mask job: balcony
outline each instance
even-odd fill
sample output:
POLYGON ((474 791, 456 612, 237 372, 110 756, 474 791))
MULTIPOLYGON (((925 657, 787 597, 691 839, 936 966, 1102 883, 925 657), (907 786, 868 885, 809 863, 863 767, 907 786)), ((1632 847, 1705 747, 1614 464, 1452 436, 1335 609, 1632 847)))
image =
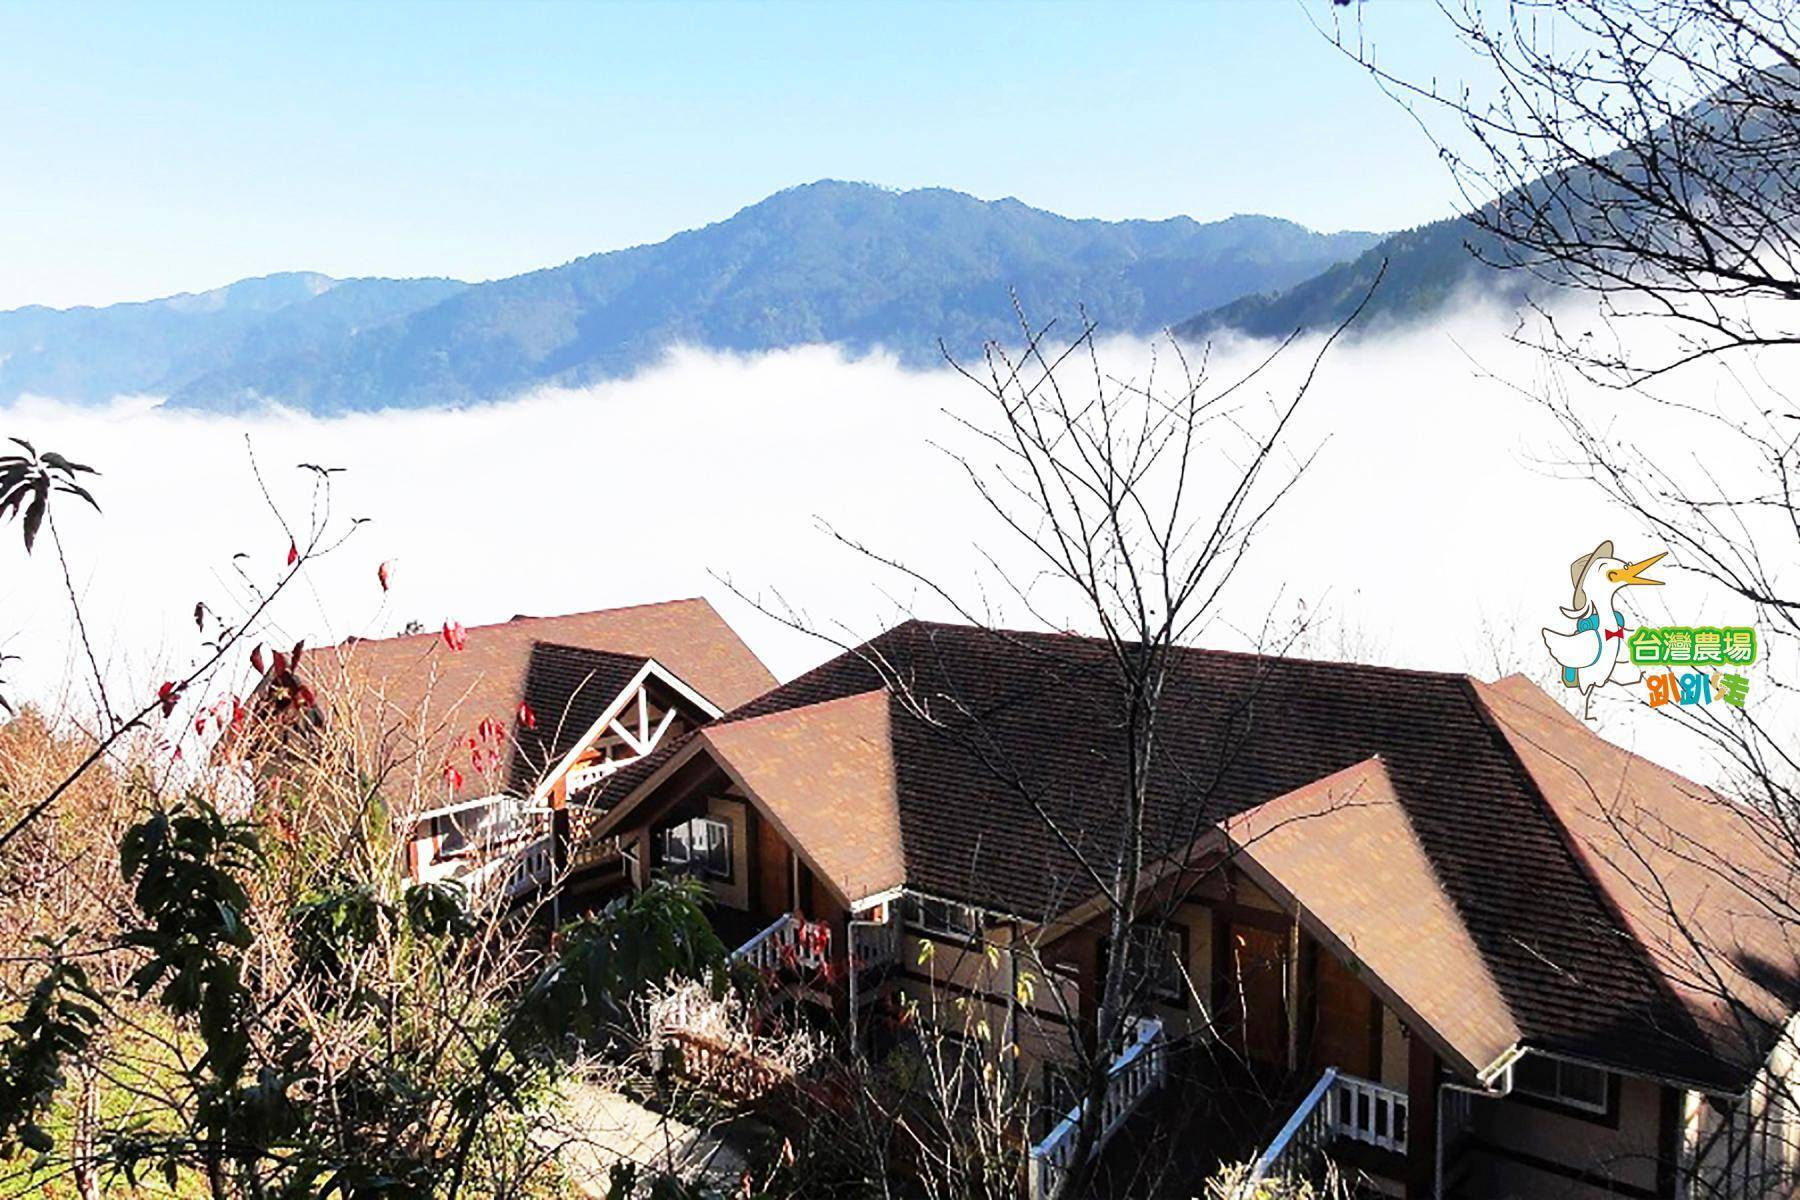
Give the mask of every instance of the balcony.
POLYGON ((1404 1156, 1408 1149, 1409 1105, 1407 1093, 1328 1068, 1255 1163, 1235 1194, 1236 1200, 1252 1200, 1268 1182, 1295 1184, 1316 1178, 1332 1145, 1340 1141, 1356 1142, 1404 1156))

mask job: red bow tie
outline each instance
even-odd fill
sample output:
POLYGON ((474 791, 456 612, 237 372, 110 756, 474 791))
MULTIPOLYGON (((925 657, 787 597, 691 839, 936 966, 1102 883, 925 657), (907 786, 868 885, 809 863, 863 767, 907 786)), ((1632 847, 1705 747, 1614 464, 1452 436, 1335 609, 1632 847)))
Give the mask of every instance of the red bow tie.
POLYGON ((1608 629, 1603 631, 1603 640, 1617 638, 1621 640, 1625 638, 1626 628, 1622 626, 1617 629, 1608 629))

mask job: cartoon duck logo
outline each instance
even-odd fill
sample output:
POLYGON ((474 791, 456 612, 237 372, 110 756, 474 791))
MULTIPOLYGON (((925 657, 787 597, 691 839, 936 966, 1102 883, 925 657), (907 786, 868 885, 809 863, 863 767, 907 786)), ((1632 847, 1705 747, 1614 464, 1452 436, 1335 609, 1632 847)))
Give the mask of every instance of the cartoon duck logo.
POLYGON ((1661 586, 1662 581, 1644 577, 1642 573, 1665 556, 1666 551, 1630 565, 1615 556, 1613 543, 1609 539, 1571 564, 1572 605, 1561 609, 1564 616, 1577 622, 1573 633, 1543 628, 1542 637, 1552 657, 1560 665, 1564 686, 1580 690, 1584 698, 1584 716, 1590 719, 1593 691, 1609 683, 1629 686, 1642 680, 1642 670, 1632 664, 1626 650, 1627 628, 1617 595, 1626 587, 1637 585, 1661 586))

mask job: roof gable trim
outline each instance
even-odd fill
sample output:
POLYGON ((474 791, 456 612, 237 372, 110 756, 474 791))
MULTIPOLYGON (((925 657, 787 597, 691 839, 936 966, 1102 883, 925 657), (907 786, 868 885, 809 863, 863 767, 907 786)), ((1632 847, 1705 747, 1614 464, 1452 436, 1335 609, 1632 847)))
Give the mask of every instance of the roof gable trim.
MULTIPOLYGON (((655 679, 698 708, 711 720, 720 715, 719 708, 651 658, 638 671, 551 771, 547 772, 535 787, 529 799, 533 803, 541 801, 622 714, 626 706, 651 679, 655 679)), ((640 757, 653 751, 660 741, 674 715, 671 709, 656 729, 650 731, 648 745, 641 748, 640 757)))

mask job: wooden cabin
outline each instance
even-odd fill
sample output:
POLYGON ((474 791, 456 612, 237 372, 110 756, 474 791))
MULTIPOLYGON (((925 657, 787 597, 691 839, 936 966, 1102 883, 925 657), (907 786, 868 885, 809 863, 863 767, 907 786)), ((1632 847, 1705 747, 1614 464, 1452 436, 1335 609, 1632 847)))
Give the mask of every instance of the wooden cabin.
POLYGON ((590 836, 609 786, 656 749, 771 688, 775 679, 707 601, 691 599, 551 617, 527 617, 456 631, 348 641, 273 664, 256 699, 283 719, 260 724, 285 736, 339 721, 348 727, 365 770, 381 770, 385 798, 405 823, 404 871, 417 882, 456 880, 478 893, 525 899, 555 879, 560 900, 574 887, 603 886, 624 868, 614 844, 590 836))
MULTIPOLYGON (((1372 1190, 1412 1197, 1788 1195, 1800 1122, 1791 1102, 1800 957, 1789 931, 1732 903, 1684 846, 1688 840, 1777 876, 1792 866, 1772 856, 1754 815, 1599 738, 1521 676, 1487 684, 1462 676, 1181 650, 1167 689, 1144 816, 1148 863, 1133 922, 1131 1019, 1113 1076, 1125 1112, 1161 1086, 1174 1061, 1235 1062, 1292 1101, 1258 1159, 1265 1176, 1303 1173, 1325 1152, 1372 1190), (1701 986, 1677 925, 1728 948, 1730 1008, 1701 986)), ((1021 1048, 1006 1059, 1045 1100, 1032 1155, 1034 1188, 1051 1179, 1069 1142, 1057 1099, 1072 1032, 1096 1022, 1112 910, 1092 882, 1117 850, 1122 770, 1102 729, 1111 712, 1105 647, 1086 639, 910 622, 663 744, 631 767, 591 835, 618 844, 634 887, 675 871, 706 881, 722 934, 753 962, 808 969, 811 994, 867 1042, 900 1005, 958 1038, 1021 1048)))

